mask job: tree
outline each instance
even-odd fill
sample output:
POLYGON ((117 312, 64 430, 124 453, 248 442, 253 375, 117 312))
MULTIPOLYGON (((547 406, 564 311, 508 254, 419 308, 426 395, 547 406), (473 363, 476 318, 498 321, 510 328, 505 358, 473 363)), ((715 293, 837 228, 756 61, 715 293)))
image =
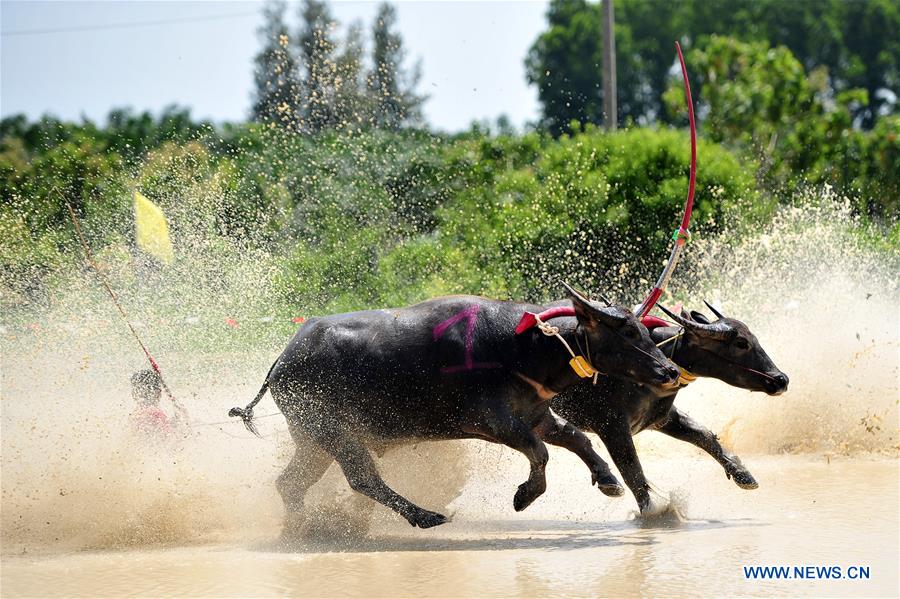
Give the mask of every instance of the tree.
MULTIPOLYGON (((571 121, 602 123, 602 50, 600 35, 601 27, 601 12, 596 5, 590 5, 584 0, 554 0, 550 5, 547 15, 549 29, 540 35, 531 48, 526 58, 526 75, 529 82, 538 86, 539 99, 543 108, 542 125, 555 136, 566 132, 571 121)), ((619 46, 620 56, 624 54, 623 49, 619 46)))
POLYGON ((367 85, 374 104, 374 124, 379 127, 398 130, 403 125, 421 121, 421 106, 425 98, 417 94, 415 90, 420 78, 420 70, 418 65, 411 71, 406 71, 403 65, 405 54, 402 44, 402 38, 396 30, 396 10, 391 4, 384 2, 380 5, 373 27, 373 67, 367 78, 367 85))
POLYGON ((839 7, 842 11, 844 52, 836 66, 829 65, 836 83, 835 87, 841 90, 860 88, 867 90, 870 105, 862 107, 857 114, 862 118, 864 127, 872 127, 880 113, 897 113, 897 97, 900 91, 900 4, 895 0, 857 0, 852 2, 840 2, 839 7))
MULTIPOLYGON (((542 125, 555 135, 567 132, 571 121, 599 124, 603 121, 602 56, 602 4, 590 4, 585 0, 553 0, 547 14, 549 27, 533 44, 526 58, 526 74, 529 82, 537 85, 543 110, 542 125)), ((650 0, 638 2, 619 0, 615 5, 615 38, 616 47, 618 123, 624 125, 630 121, 643 122, 656 119, 663 114, 661 96, 666 87, 668 70, 673 60, 672 42, 677 38, 673 21, 677 3, 650 0)))
MULTIPOLYGON (((773 47, 786 46, 808 72, 820 67, 827 68, 829 93, 834 95, 857 88, 866 89, 870 103, 856 106, 853 113, 854 120, 869 129, 880 114, 896 111, 896 94, 900 85, 900 38, 896 33, 900 28, 900 5, 894 0, 812 0, 789 2, 782 0, 689 0, 679 3, 675 19, 680 37, 689 37, 691 46, 703 43, 709 35, 725 35, 744 41, 764 41, 773 47)), ((662 0, 628 0, 632 6, 656 4, 662 0)), ((666 68, 671 65, 668 59, 663 59, 666 68)), ((632 32, 636 33, 635 24, 631 20, 632 32)))
POLYGON ((616 12, 616 41, 619 54, 619 86, 618 101, 620 113, 624 113, 624 119, 642 122, 667 119, 661 94, 667 89, 669 72, 675 61, 674 41, 679 40, 684 36, 678 21, 678 15, 683 3, 658 0, 617 0, 615 4, 616 12))
MULTIPOLYGON (((712 36, 703 45, 695 47, 688 55, 692 72, 693 86, 701 105, 698 111, 702 116, 703 133, 716 142, 742 142, 747 146, 764 147, 769 145, 771 136, 782 134, 793 125, 796 119, 810 110, 813 103, 813 95, 803 66, 785 46, 772 48, 765 42, 742 42, 730 37, 712 36)), ((683 84, 673 78, 666 96, 671 112, 680 116, 684 111, 683 84)))
POLYGON ((337 44, 332 37, 336 24, 326 3, 320 0, 304 0, 300 8, 301 27, 298 39, 302 75, 301 128, 308 132, 315 133, 334 126, 340 121, 336 98, 337 64, 335 54, 337 44))
MULTIPOLYGON (((674 61, 672 42, 679 39, 686 49, 704 44, 711 35, 729 36, 744 42, 764 42, 774 47, 786 46, 808 72, 818 67, 827 67, 827 93, 833 96, 858 87, 867 90, 870 102, 853 107, 854 122, 869 129, 880 114, 896 112, 900 70, 900 5, 894 0, 811 0, 803 1, 763 0, 618 0, 615 6, 619 120, 641 122, 670 119, 663 109, 663 98, 674 61)), ((566 130, 571 120, 598 123, 602 98, 600 65, 600 7, 585 0, 553 0, 548 11, 548 29, 537 38, 526 59, 528 81, 537 85, 543 110, 543 125, 556 135, 566 130)))
POLYGON ((297 126, 299 105, 298 65, 291 46, 287 27, 284 20, 286 5, 285 0, 269 0, 263 10, 265 21, 259 30, 259 36, 262 42, 262 48, 255 58, 255 88, 252 118, 258 122, 275 124, 289 129, 297 126))
POLYGON ((181 143, 199 139, 213 131, 215 127, 208 121, 195 121, 191 116, 189 108, 170 104, 156 119, 148 110, 137 114, 129 108, 114 109, 109 112, 103 134, 109 146, 109 150, 117 152, 129 163, 134 163, 144 157, 147 151, 169 141, 181 143))
MULTIPOLYGON (((881 117, 871 131, 852 127, 854 120, 869 103, 868 93, 864 88, 847 89, 835 94, 829 92, 827 69, 819 66, 806 73, 802 64, 786 46, 771 47, 765 42, 744 42, 731 38, 711 35, 688 53, 685 59, 692 65, 694 89, 700 101, 701 133, 714 141, 737 146, 760 161, 759 177, 770 190, 793 190, 808 184, 827 184, 851 196, 859 212, 882 219, 890 219, 897 215, 898 165, 900 154, 900 120, 895 116, 881 117)), ((666 99, 673 113, 683 112, 683 93, 681 82, 673 78, 666 99)))
POLYGON ((895 0, 813 0, 790 2, 779 0, 691 0, 683 3, 679 18, 681 30, 691 38, 691 45, 703 44, 706 37, 717 34, 732 37, 744 41, 762 41, 774 47, 786 46, 808 71, 821 67, 827 68, 829 93, 834 95, 856 88, 866 89, 871 103, 855 108, 854 119, 867 128, 871 127, 879 112, 889 112, 896 109, 896 102, 879 90, 897 90, 900 46, 896 32, 900 27, 900 8, 895 0))
POLYGON ((364 46, 362 23, 356 22, 349 26, 343 48, 336 61, 335 99, 338 121, 344 127, 358 127, 370 119, 372 113, 371 100, 368 96, 363 79, 363 68, 364 46))

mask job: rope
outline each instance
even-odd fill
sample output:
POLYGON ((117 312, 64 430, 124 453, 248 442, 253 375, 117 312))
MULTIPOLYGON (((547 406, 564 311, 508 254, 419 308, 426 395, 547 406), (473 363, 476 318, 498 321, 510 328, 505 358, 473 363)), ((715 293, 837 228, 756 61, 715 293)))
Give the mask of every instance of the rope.
MULTIPOLYGON (((246 439, 250 440, 256 438, 267 438, 275 435, 280 431, 276 430, 269 433, 260 435, 260 434, 253 436, 239 435, 229 432, 223 428, 223 425, 234 424, 240 422, 235 420, 227 420, 229 421, 195 423, 193 426, 194 429, 205 427, 213 427, 218 431, 232 438, 239 439, 246 439)), ((277 416, 281 416, 281 413, 277 412, 262 415, 255 418, 268 418, 277 416)))
MULTIPOLYGON (((231 419, 227 421, 209 422, 196 423, 194 426, 198 427, 207 426, 216 426, 226 424, 234 424, 240 422, 237 420, 231 419)), ((283 415, 279 412, 274 413, 266 414, 258 416, 254 416, 254 420, 265 418, 273 417, 283 415)))
POLYGON ((559 328, 551 325, 540 320, 536 315, 537 325, 544 335, 557 337, 565 347, 572 357, 575 359, 576 355, 568 343, 559 333, 559 328))
MULTIPOLYGON (((559 328, 551 325, 542 321, 538 315, 534 315, 538 327, 545 336, 554 336, 560 340, 572 357, 569 363, 570 366, 580 378, 586 378, 593 377, 595 385, 596 384, 598 371, 591 363, 588 357, 576 355, 568 343, 559 333, 559 328)), ((577 331, 576 333, 576 343, 577 341, 577 331)))
MULTIPOLYGON (((674 355, 677 348, 674 347, 669 358, 672 362, 679 370, 679 376, 678 381, 681 386, 686 386, 695 381, 699 377, 678 364, 674 362, 674 355)), ((673 341, 680 339, 685 333, 685 328, 681 327, 679 332, 657 344, 657 347, 661 347, 673 341)))
POLYGON ((237 435, 229 432, 220 427, 216 427, 216 430, 232 438, 239 439, 254 440, 260 438, 266 438, 274 436, 278 431, 274 431, 263 435, 257 434, 252 436, 244 435, 237 435))
POLYGON ((662 341, 662 342, 656 344, 657 347, 662 347, 667 344, 680 338, 685 332, 683 326, 680 331, 675 335, 662 341))

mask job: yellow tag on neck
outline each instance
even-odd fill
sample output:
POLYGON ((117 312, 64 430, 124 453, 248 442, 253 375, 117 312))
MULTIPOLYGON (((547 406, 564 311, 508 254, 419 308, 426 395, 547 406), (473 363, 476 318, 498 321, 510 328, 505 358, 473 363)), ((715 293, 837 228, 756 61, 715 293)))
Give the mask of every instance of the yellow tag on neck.
POLYGON ((594 376, 597 371, 591 366, 583 356, 579 355, 572 358, 569 363, 574 372, 581 378, 589 378, 594 376))

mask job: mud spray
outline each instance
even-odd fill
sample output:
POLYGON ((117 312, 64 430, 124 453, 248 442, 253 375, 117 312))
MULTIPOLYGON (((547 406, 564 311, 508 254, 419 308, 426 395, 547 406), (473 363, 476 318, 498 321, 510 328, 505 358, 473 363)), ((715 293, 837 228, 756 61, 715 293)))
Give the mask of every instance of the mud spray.
MULTIPOLYGON (((187 406, 194 424, 192 434, 173 449, 144 445, 130 437, 127 424, 132 405, 128 376, 146 365, 88 274, 71 280, 68 292, 26 326, 4 323, 2 342, 2 535, 4 554, 193 544, 266 542, 278 536, 283 511, 273 483, 293 451, 283 420, 269 398, 258 409, 261 441, 224 416, 228 408, 250 399, 291 331, 261 334, 253 349, 203 340, 210 326, 223 328, 222 313, 265 304, 267 257, 239 254, 232 264, 195 264, 184 275, 185 285, 156 290, 160 299, 184 311, 168 328, 146 326, 143 330, 177 396, 187 406), (200 288, 203 272, 232 273, 200 288)), ((849 208, 828 194, 784 209, 769 226, 738 241, 727 235, 693 242, 664 302, 697 308, 705 297, 750 326, 779 367, 792 377, 789 393, 776 398, 740 391, 712 381, 700 381, 679 395, 679 406, 715 431, 745 460, 777 454, 813 454, 819 459, 865 459, 898 453, 898 257, 873 248, 852 231, 849 208)), ((523 514, 512 513, 511 496, 528 471, 524 458, 510 451, 477 441, 411 446, 378 458, 386 481, 422 506, 455 514, 456 521, 619 519, 628 519, 634 510, 630 497, 611 502, 589 488, 589 475, 573 457, 552 449, 549 493, 523 514)), ((414 534, 393 514, 352 493, 334 465, 306 500, 320 533, 354 539, 366 534, 414 534)), ((672 461, 699 456, 700 451, 650 432, 637 437, 639 453, 650 458, 649 477, 669 471, 672 461)), ((663 475, 682 512, 702 511, 690 497, 691 468, 718 468, 711 460, 694 464, 677 477, 663 475)), ((127 297, 134 320, 142 320, 140 301, 127 297)))

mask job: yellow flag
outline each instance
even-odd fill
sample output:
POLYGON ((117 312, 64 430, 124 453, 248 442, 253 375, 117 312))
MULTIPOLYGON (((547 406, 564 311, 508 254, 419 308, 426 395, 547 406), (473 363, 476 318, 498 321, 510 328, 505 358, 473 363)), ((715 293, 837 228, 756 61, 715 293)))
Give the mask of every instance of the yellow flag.
POLYGON ((135 236, 138 247, 164 263, 169 264, 173 257, 173 248, 169 237, 167 221, 161 209, 139 192, 135 190, 133 194, 135 217, 135 236))

